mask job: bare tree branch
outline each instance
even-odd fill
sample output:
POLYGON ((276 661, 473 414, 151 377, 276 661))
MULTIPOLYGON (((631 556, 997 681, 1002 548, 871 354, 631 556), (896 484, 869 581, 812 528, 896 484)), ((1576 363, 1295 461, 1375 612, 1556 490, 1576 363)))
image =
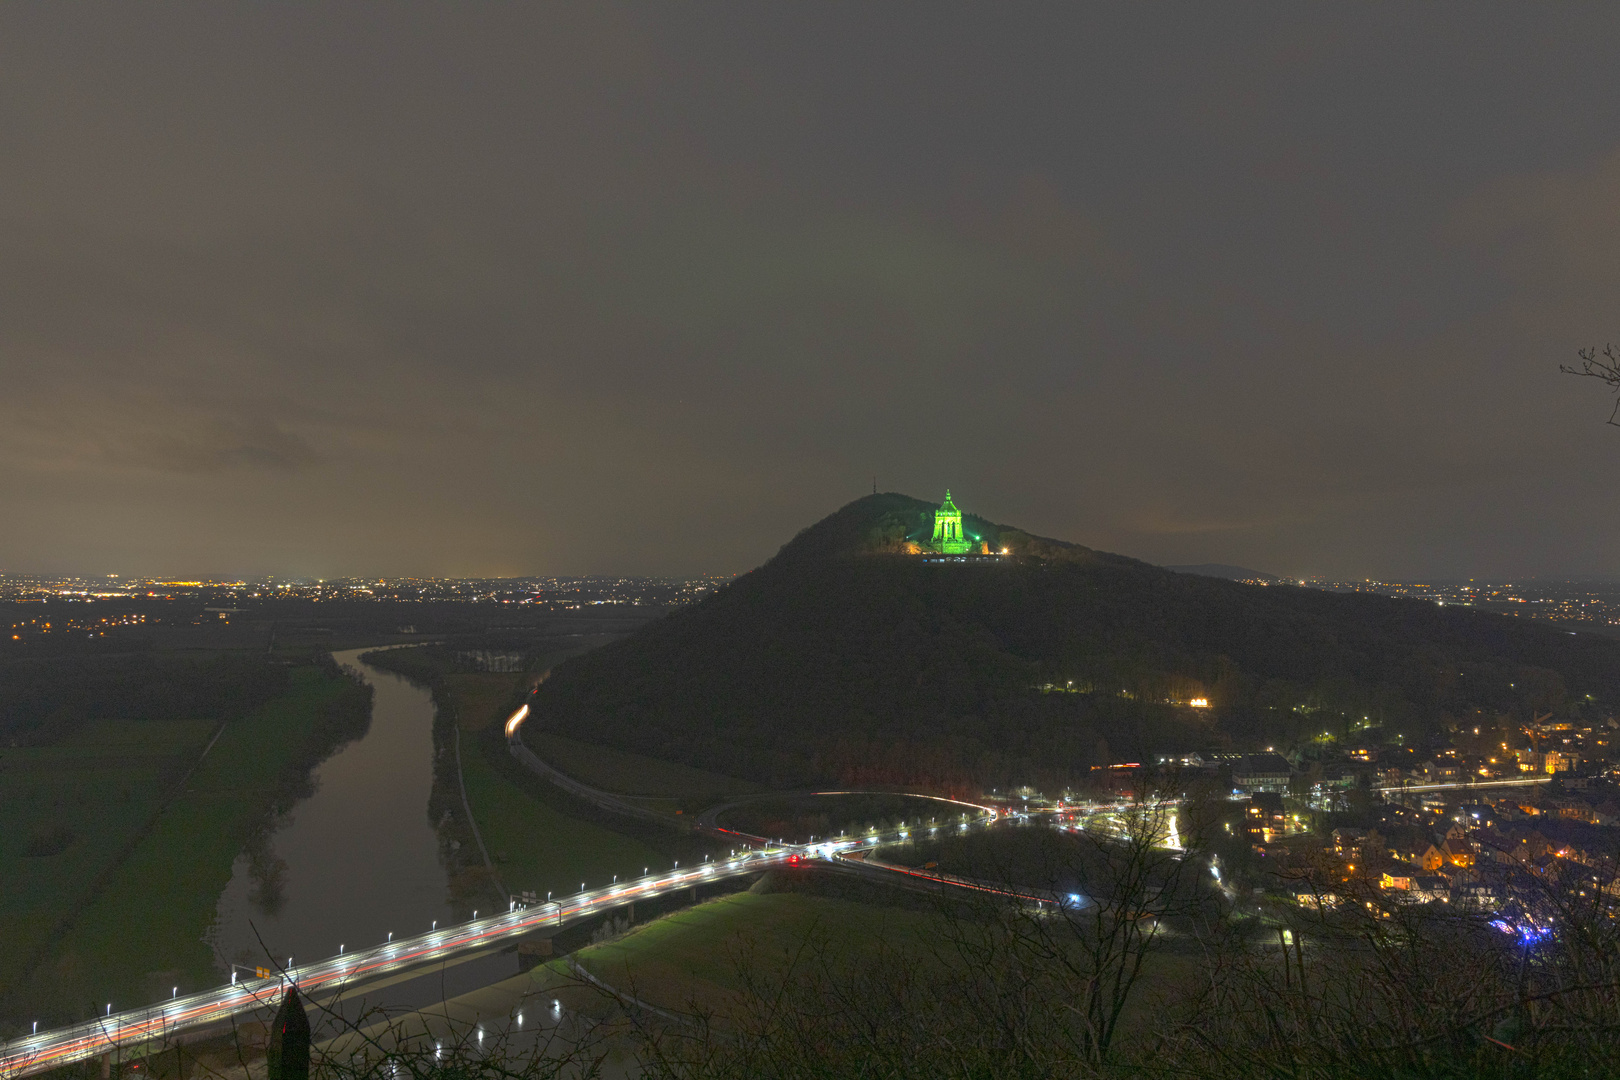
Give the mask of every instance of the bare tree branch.
POLYGON ((1559 364, 1560 373, 1597 379, 1605 384, 1617 398, 1607 423, 1616 426, 1620 426, 1620 351, 1610 344, 1606 344, 1600 357, 1595 347, 1588 347, 1577 351, 1581 363, 1577 366, 1559 364))

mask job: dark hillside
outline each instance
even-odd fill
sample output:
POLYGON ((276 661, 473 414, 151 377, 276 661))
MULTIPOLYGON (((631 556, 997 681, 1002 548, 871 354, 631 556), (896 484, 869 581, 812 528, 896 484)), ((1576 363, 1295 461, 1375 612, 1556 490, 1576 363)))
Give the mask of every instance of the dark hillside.
POLYGON ((1529 719, 1532 711, 1609 709, 1620 700, 1620 643, 1457 607, 1189 576, 966 516, 966 530, 1011 554, 997 562, 936 564, 900 552, 934 505, 891 493, 863 498, 798 534, 774 559, 697 604, 559 668, 538 692, 537 713, 566 734, 770 783, 881 782, 954 786, 1066 782, 1096 765, 1224 743, 1284 742, 1376 722, 1419 738, 1479 710, 1529 719), (1210 700, 1209 709, 1187 707, 1194 697, 1210 700))
POLYGON ((1222 578, 1239 581, 1275 583, 1283 580, 1274 575, 1227 564, 1198 564, 1196 565, 1169 565, 1162 568, 1180 573, 1222 578))

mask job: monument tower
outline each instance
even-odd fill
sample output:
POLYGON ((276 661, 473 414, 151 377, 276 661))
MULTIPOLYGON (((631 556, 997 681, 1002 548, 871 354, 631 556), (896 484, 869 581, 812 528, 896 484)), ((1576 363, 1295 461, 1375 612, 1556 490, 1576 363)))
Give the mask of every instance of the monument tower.
POLYGON ((929 546, 935 551, 946 554, 965 554, 973 549, 973 542, 964 534, 962 526, 962 515, 953 502, 948 489, 945 499, 941 506, 935 511, 933 535, 929 546))

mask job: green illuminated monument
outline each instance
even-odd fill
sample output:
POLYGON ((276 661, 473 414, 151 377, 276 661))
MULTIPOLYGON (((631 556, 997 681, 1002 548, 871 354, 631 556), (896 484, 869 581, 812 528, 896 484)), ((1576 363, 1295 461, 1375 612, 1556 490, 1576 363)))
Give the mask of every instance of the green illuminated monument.
POLYGON ((944 502, 935 512, 933 535, 929 545, 933 550, 946 554, 964 554, 970 552, 974 545, 963 532, 961 513, 954 504, 948 489, 944 502))

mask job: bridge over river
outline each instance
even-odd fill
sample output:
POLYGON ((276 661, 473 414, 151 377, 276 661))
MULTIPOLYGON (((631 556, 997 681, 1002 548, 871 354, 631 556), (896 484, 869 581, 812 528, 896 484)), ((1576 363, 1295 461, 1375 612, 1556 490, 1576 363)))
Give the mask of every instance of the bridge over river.
MULTIPOLYGON (((788 864, 814 862, 916 888, 951 888, 1003 892, 991 885, 887 864, 864 856, 877 847, 909 838, 906 829, 804 844, 777 843, 714 826, 706 827, 746 846, 730 858, 673 869, 540 904, 513 901, 506 912, 339 954, 318 962, 286 967, 225 985, 135 1009, 113 1011, 89 1021, 39 1032, 0 1045, 0 1080, 7 1080, 102 1056, 144 1057, 173 1044, 178 1037, 203 1037, 245 1019, 269 1019, 289 983, 316 1005, 331 1006, 364 993, 366 988, 510 946, 525 937, 547 935, 640 900, 656 898, 788 864)), ((589 787, 543 763, 521 741, 520 728, 527 715, 527 705, 508 721, 506 732, 513 755, 537 773, 606 809, 646 816, 649 812, 612 794, 589 787)), ((1001 815, 993 808, 941 799, 977 813, 956 827, 966 829, 994 822, 1001 815)), ((1054 897, 1008 893, 1024 902, 1051 903, 1054 897)))

